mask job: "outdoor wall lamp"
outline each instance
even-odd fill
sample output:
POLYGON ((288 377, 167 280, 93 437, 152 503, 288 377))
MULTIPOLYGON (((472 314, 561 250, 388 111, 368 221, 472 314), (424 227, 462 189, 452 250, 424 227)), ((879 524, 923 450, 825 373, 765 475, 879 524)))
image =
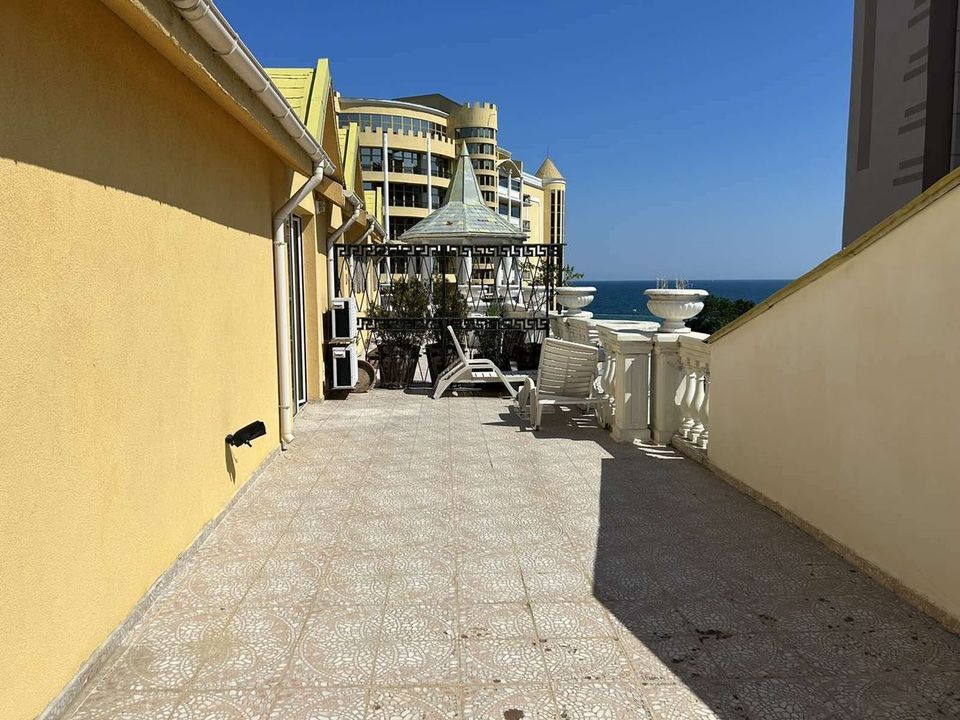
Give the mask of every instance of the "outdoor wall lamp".
POLYGON ((257 420, 243 427, 231 434, 227 435, 225 439, 226 443, 235 447, 239 447, 243 445, 251 446, 251 441, 266 434, 266 427, 263 421, 257 420))

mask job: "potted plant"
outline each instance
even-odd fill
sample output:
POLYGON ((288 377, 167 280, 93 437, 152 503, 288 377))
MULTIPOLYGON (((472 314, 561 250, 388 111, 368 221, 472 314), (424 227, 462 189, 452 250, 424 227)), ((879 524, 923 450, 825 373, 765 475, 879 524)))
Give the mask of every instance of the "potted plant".
POLYGON ((428 331, 402 327, 402 319, 424 321, 429 317, 430 291, 428 283, 422 280, 402 278, 394 282, 388 305, 376 305, 371 309, 370 316, 378 321, 374 335, 379 363, 380 386, 390 388, 405 388, 413 381, 422 347, 428 331))
POLYGON ((684 324, 703 310, 704 300, 708 295, 706 290, 689 288, 687 281, 679 279, 675 282, 674 287, 670 288, 665 280, 659 278, 656 289, 649 289, 644 292, 648 299, 647 306, 651 313, 663 320, 658 331, 664 333, 687 333, 692 331, 684 324))
MULTIPOLYGON (((468 300, 457 284, 441 277, 434 277, 433 304, 431 328, 426 348, 427 362, 431 383, 435 383, 440 374, 452 363, 456 356, 455 350, 447 332, 447 325, 453 326, 456 332, 461 330, 463 320, 468 314, 468 300)), ((460 342, 462 347, 465 343, 465 338, 461 332, 460 342)))
MULTIPOLYGON (((505 338, 505 330, 501 327, 496 328, 476 330, 476 339, 479 356, 491 360, 499 367, 506 370, 510 369, 510 357, 508 352, 504 352, 505 338)), ((495 300, 489 304, 485 314, 488 318, 505 318, 506 310, 501 301, 495 300)))
MULTIPOLYGON (((596 291, 596 287, 572 285, 572 283, 583 278, 583 274, 578 272, 570 265, 566 264, 553 269, 553 280, 554 290, 557 301, 564 309, 564 315, 569 317, 573 316, 589 318, 592 314, 582 309, 593 301, 596 291)), ((548 270, 545 264, 542 268, 542 275, 545 279, 548 270)))

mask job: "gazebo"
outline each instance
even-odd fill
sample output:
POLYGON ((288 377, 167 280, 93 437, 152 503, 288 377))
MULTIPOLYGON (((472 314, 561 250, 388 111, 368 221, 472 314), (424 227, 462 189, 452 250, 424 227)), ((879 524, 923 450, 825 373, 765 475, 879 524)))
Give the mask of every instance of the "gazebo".
MULTIPOLYGON (((473 267, 472 249, 484 246, 517 245, 523 243, 526 237, 525 232, 485 205, 465 141, 461 146, 456 166, 442 205, 399 237, 402 243, 459 246, 469 246, 471 250, 461 253, 456 273, 458 283, 464 290, 471 286, 473 267)), ((512 257, 506 255, 497 257, 495 277, 496 292, 499 297, 513 283, 515 271, 512 257)))

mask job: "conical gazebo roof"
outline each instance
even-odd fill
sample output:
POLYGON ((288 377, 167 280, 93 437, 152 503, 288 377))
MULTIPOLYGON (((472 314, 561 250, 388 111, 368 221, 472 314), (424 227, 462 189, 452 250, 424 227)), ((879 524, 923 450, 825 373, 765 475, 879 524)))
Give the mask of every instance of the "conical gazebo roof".
POLYGON ((416 243, 461 244, 512 244, 523 241, 526 236, 521 230, 485 205, 465 142, 461 146, 456 167, 442 205, 399 237, 402 242, 416 243))

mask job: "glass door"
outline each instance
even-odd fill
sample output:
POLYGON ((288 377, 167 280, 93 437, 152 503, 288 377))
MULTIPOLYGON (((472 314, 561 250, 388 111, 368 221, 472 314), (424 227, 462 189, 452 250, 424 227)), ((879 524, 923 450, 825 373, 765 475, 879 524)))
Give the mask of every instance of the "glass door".
POLYGON ((305 324, 302 224, 301 218, 292 214, 287 226, 288 236, 288 279, 290 310, 291 348, 291 369, 293 384, 293 396, 295 413, 299 411, 307 401, 306 322, 305 324))

